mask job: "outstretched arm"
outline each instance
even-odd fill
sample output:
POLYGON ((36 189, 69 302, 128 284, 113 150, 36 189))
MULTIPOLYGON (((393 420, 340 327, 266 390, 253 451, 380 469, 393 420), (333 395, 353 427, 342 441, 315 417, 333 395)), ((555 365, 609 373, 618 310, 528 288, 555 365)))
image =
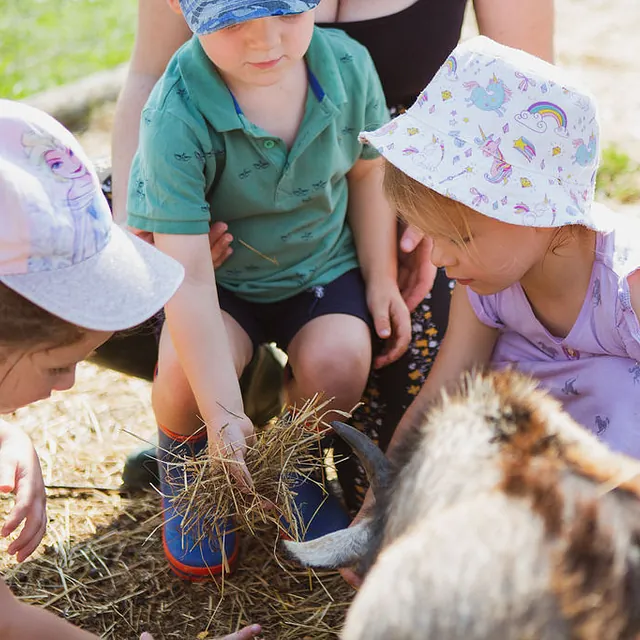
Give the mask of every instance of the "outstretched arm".
POLYGON ((349 199, 348 220, 354 235, 358 258, 367 289, 367 302, 374 321, 375 329, 379 337, 388 340, 385 352, 376 358, 375 367, 381 367, 399 358, 408 346, 411 337, 409 312, 401 296, 397 281, 396 216, 383 191, 383 158, 358 160, 347 176, 349 187, 349 199))
POLYGON ((554 55, 553 37, 554 31, 554 0, 519 0, 515 2, 511 0, 474 0, 474 7, 480 33, 496 41, 508 46, 521 49, 549 61, 553 61, 554 55))
POLYGON ((152 89, 163 72, 169 60, 176 50, 189 38, 191 34, 184 20, 172 11, 165 0, 138 0, 138 18, 136 38, 127 78, 118 100, 113 127, 112 148, 113 209, 115 221, 119 224, 126 222, 126 210, 127 188, 131 163, 137 147, 141 112, 152 89))
POLYGON ((240 464, 229 469, 241 481, 251 479, 244 463, 245 439, 253 433, 253 425, 245 414, 231 348, 219 305, 213 268, 210 255, 207 235, 178 235, 154 233, 155 243, 160 250, 182 263, 185 269, 185 279, 178 291, 165 306, 166 319, 171 338, 181 365, 191 387, 209 436, 209 450, 217 457, 223 456, 236 459, 240 464))
POLYGON ((0 638, 7 640, 23 640, 31 638, 46 638, 50 640, 98 640, 98 636, 86 632, 43 609, 20 602, 11 592, 6 584, 0 579, 0 638))

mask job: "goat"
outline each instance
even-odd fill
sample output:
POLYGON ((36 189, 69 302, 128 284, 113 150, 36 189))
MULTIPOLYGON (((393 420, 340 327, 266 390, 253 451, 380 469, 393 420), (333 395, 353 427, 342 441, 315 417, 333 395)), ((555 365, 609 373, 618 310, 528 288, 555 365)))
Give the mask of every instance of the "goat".
POLYGON ((538 388, 532 379, 510 372, 467 375, 459 390, 428 410, 399 448, 392 463, 361 433, 341 423, 333 423, 334 430, 349 443, 365 465, 377 501, 373 514, 358 524, 307 543, 285 542, 287 552, 305 566, 339 567, 357 564, 366 578, 349 611, 342 637, 346 640, 400 640, 426 637, 430 640, 623 640, 635 638, 640 630, 640 463, 612 452, 565 413, 559 403, 538 388))

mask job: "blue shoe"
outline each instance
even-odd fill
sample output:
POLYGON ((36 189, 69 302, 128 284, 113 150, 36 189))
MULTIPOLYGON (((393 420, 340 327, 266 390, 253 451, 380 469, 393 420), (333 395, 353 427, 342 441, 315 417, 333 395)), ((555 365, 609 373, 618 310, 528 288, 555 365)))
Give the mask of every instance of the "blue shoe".
POLYGON ((163 546, 166 557, 173 571, 181 578, 192 581, 201 581, 222 573, 227 566, 231 570, 237 559, 239 543, 238 536, 232 531, 233 523, 230 517, 226 522, 218 523, 218 533, 213 531, 214 527, 196 527, 188 532, 182 530, 183 516, 173 505, 173 498, 180 492, 177 487, 184 486, 185 479, 183 466, 179 463, 189 458, 195 458, 207 445, 207 437, 205 432, 190 436, 181 436, 159 426, 158 431, 158 456, 163 512, 163 546), (218 537, 222 538, 223 551, 220 547, 218 537), (200 531, 194 529, 206 529, 200 531))
MULTIPOLYGON (((351 524, 351 518, 336 497, 325 491, 315 480, 299 475, 290 486, 299 515, 297 526, 301 541, 310 541, 332 532, 346 528, 351 524)), ((283 522, 283 526, 288 529, 288 523, 283 522)))

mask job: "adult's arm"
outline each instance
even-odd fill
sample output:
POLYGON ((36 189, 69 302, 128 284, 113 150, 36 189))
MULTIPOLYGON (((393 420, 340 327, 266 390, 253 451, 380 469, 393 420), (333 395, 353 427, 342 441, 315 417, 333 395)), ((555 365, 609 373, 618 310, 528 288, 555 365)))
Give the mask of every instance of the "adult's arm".
POLYGON ((500 43, 524 50, 548 61, 553 61, 554 53, 553 39, 554 31, 554 0, 474 0, 474 7, 480 33, 500 43))
POLYGON ((152 89, 164 71, 169 60, 175 51, 190 37, 191 33, 183 18, 172 11, 165 0, 138 0, 138 18, 136 38, 127 77, 117 103, 113 127, 112 148, 113 209, 116 222, 120 224, 126 222, 126 210, 127 188, 131 163, 137 147, 141 112, 152 89))

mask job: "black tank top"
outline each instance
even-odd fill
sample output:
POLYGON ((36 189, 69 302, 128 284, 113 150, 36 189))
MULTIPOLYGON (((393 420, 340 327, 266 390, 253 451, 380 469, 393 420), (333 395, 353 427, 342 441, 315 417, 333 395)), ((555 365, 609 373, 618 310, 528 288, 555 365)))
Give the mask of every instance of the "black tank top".
POLYGON ((411 106, 418 94, 428 83, 458 42, 463 20, 466 0, 417 0, 414 4, 395 14, 365 21, 318 24, 319 26, 339 28, 366 47, 370 53, 379 74, 389 107, 411 106))

